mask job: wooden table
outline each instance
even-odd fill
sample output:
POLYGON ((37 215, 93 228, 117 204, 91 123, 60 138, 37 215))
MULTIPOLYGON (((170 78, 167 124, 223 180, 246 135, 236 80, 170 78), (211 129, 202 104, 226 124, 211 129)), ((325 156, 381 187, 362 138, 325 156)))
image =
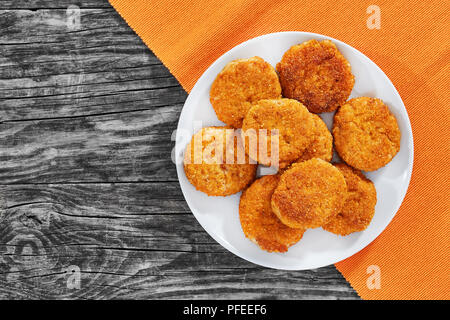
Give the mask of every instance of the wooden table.
POLYGON ((236 257, 216 243, 201 227, 191 213, 181 192, 171 154, 174 144, 171 137, 187 94, 154 54, 144 45, 106 0, 53 1, 0 0, 0 298, 69 298, 86 299, 137 298, 142 299, 203 298, 358 299, 357 295, 334 266, 299 272, 278 271, 260 267, 236 257), (81 25, 73 24, 77 7, 67 10, 71 4, 80 7, 81 25))

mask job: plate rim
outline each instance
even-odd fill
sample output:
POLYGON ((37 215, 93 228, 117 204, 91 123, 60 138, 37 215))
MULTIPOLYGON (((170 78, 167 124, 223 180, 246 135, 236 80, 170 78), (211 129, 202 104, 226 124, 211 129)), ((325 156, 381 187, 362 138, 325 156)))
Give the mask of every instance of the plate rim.
POLYGON ((327 266, 338 263, 349 258, 364 249, 379 237, 386 229, 398 212, 404 200, 410 185, 414 163, 414 140, 411 123, 406 107, 397 89, 390 79, 378 65, 364 54, 352 46, 342 41, 326 35, 316 33, 301 31, 282 31, 278 32, 269 33, 251 38, 238 44, 218 57, 202 74, 197 80, 190 92, 183 105, 177 124, 177 131, 175 141, 175 163, 177 171, 177 178, 185 200, 190 210, 203 229, 217 242, 223 247, 235 255, 254 264, 268 268, 279 270, 309 270, 327 266), (318 263, 306 268, 302 267, 277 266, 266 264, 245 256, 236 248, 230 245, 218 236, 208 230, 203 224, 197 213, 192 210, 192 206, 186 195, 187 192, 180 181, 180 175, 184 172, 182 163, 178 163, 177 158, 180 150, 180 146, 178 141, 180 125, 187 111, 184 107, 193 99, 193 94, 211 69, 212 69, 224 58, 240 48, 245 46, 248 42, 260 40, 271 37, 275 37, 281 34, 292 34, 306 36, 313 38, 323 38, 328 39, 341 46, 346 46, 352 49, 356 54, 372 63, 387 79, 387 83, 399 97, 406 116, 406 125, 408 140, 411 142, 409 156, 410 162, 408 162, 407 181, 406 186, 400 195, 401 200, 397 205, 392 216, 383 221, 381 231, 375 236, 364 242, 358 244, 354 252, 345 256, 334 262, 328 264, 318 263))

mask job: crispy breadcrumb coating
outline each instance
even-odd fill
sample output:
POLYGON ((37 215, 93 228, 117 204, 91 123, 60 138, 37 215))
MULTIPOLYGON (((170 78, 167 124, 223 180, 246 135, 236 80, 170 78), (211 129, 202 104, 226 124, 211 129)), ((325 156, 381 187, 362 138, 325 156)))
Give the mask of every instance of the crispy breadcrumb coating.
POLYGON ((292 47, 284 53, 281 61, 277 64, 277 68, 284 97, 295 99, 303 103, 311 112, 315 113, 330 112, 335 110, 348 99, 354 85, 354 77, 351 71, 351 67, 349 63, 336 47, 332 41, 328 40, 318 41, 314 39, 292 47))
POLYGON ((348 195, 344 205, 340 212, 329 220, 326 224, 322 226, 323 229, 336 234, 344 236, 354 232, 364 231, 370 223, 374 215, 377 198, 376 190, 374 184, 362 174, 359 170, 352 168, 345 164, 341 163, 335 165, 341 172, 343 174, 347 184, 347 189, 348 195))
POLYGON ((350 100, 339 108, 334 117, 333 134, 336 149, 339 155, 346 163, 355 168, 366 171, 374 171, 384 166, 391 161, 398 152, 400 148, 400 144, 401 134, 396 120, 382 100, 374 98, 364 97, 358 97, 350 100))
POLYGON ((256 165, 249 163, 249 159, 244 150, 242 144, 237 142, 240 136, 235 130, 229 127, 206 127, 197 132, 192 138, 186 149, 184 157, 184 168, 187 178, 196 189, 205 193, 211 196, 224 196, 233 194, 242 190, 246 187, 254 180, 256 172, 256 165))
POLYGON ((315 127, 314 119, 305 106, 293 99, 274 99, 270 100, 261 100, 253 106, 248 112, 244 120, 242 129, 243 139, 245 143, 246 150, 249 155, 260 163, 267 166, 277 166, 277 163, 273 163, 271 148, 272 139, 279 142, 273 144, 277 147, 280 169, 285 167, 300 157, 311 142, 315 127), (259 129, 267 129, 267 136, 261 135, 259 129), (266 146, 267 154, 259 149, 262 144, 266 146))
POLYGON ((244 191, 241 197, 239 205, 239 215, 242 228, 246 237, 257 244, 262 249, 269 252, 286 252, 288 248, 299 241, 302 237, 305 230, 299 229, 291 228, 283 224, 273 212, 271 206, 271 198, 274 191, 278 184, 279 179, 279 175, 268 175, 260 178, 253 182, 251 186, 244 191))
POLYGON ((272 197, 271 203, 273 211, 283 223, 290 227, 297 228, 314 228, 322 226, 329 218, 340 212, 346 198, 347 188, 344 177, 339 170, 329 163, 321 159, 316 158, 306 161, 294 164, 281 175, 280 181, 272 197))
POLYGON ((210 92, 210 101, 219 119, 230 126, 237 128, 241 128, 243 119, 253 103, 263 99, 272 99, 281 98, 281 89, 278 77, 274 68, 260 57, 253 57, 248 59, 241 59, 230 62, 224 68, 218 75, 212 85, 210 92))
POLYGON ((319 158, 325 161, 329 162, 332 160, 333 150, 333 138, 331 134, 323 120, 317 115, 313 114, 314 123, 315 125, 314 136, 311 143, 309 147, 307 147, 300 158, 295 162, 300 162, 312 159, 313 158, 319 158))

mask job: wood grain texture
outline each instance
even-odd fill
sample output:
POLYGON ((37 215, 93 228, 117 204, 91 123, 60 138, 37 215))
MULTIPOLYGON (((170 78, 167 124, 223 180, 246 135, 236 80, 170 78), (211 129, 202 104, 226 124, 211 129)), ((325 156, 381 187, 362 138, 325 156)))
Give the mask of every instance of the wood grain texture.
POLYGON ((0 121, 69 117, 133 111, 183 103, 186 97, 186 93, 171 74, 147 48, 112 8, 101 10, 82 10, 80 27, 76 30, 70 30, 66 25, 68 18, 65 10, 40 10, 36 11, 22 10, 6 11, 0 12, 0 67, 0 88, 1 100, 0 121))
POLYGON ((55 9, 60 8, 64 9, 71 5, 75 5, 81 8, 111 8, 107 0, 57 0, 59 1, 50 0, 2 0, 0 5, 0 9, 8 9, 12 10, 19 9, 41 9, 50 8, 55 9))
POLYGON ((260 267, 238 258, 217 244, 201 227, 190 212, 179 187, 175 167, 171 160, 172 134, 187 95, 169 72, 104 0, 65 1, 4 1, 0 3, 0 137, 0 298, 19 299, 31 298, 124 299, 226 298, 243 299, 261 298, 290 299, 358 299, 357 295, 333 266, 308 271, 294 272, 278 271, 260 267), (68 27, 66 6, 76 3, 81 9, 81 26, 75 30, 68 27), (67 284, 71 266, 78 266, 81 272, 81 289, 68 289, 67 284))
POLYGON ((25 121, 7 122, 0 124, 0 162, 0 183, 24 183, 89 182, 161 181, 177 181, 175 166, 170 159, 173 146, 171 139, 172 132, 176 127, 176 123, 181 106, 177 104, 163 107, 155 107, 151 110, 97 116, 25 121))
POLYGON ((259 267, 243 260, 229 253, 207 235, 189 212, 177 183, 165 183, 113 184, 8 185, 0 188, 4 201, 0 232, 0 246, 3 258, 0 276, 0 293, 4 298, 12 296, 38 298, 68 297, 87 298, 321 298, 327 297, 351 298, 355 295, 343 282, 342 277, 332 267, 302 272, 277 271, 259 267), (66 268, 76 264, 82 271, 81 290, 70 291, 66 286, 67 277, 66 268))

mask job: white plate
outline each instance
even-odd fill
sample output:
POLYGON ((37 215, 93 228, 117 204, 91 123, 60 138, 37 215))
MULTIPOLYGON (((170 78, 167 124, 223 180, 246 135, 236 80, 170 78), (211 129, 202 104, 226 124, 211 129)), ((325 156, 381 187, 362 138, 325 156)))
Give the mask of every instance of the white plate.
MULTIPOLYGON (((175 156, 178 176, 183 194, 191 210, 201 225, 214 239, 231 252, 253 263, 272 268, 291 270, 313 269, 335 263, 353 255, 371 243, 388 225, 398 210, 407 191, 413 166, 413 140, 410 122, 404 105, 395 87, 379 67, 359 51, 344 43, 326 36, 304 32, 281 32, 261 36, 247 41, 228 51, 212 64, 199 79, 187 99, 180 116, 176 138, 175 156), (342 237, 327 232, 320 228, 307 230, 300 242, 290 247, 287 253, 267 253, 245 237, 240 226, 238 208, 240 193, 226 197, 210 197, 194 188, 186 178, 182 163, 183 152, 193 133, 199 129, 194 123, 202 120, 202 126, 225 125, 217 119, 209 100, 210 87, 216 76, 228 62, 237 59, 259 56, 274 66, 279 62, 284 52, 292 46, 314 38, 319 40, 328 39, 332 40, 340 51, 350 62, 355 79, 355 84, 350 97, 366 96, 381 98, 388 106, 397 119, 402 134, 400 151, 388 165, 366 175, 375 183, 378 199, 374 217, 367 230, 342 237)), ((321 115, 330 129, 333 113, 328 113, 321 115)), ((403 235, 399 234, 399 240, 403 235)))

